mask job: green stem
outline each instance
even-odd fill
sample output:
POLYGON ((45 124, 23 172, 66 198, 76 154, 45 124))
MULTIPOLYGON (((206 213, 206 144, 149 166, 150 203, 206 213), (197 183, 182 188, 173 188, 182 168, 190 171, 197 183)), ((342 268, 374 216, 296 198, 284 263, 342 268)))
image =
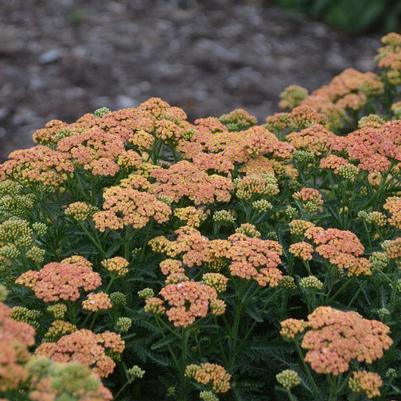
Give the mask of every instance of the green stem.
POLYGON ((313 386, 313 394, 315 394, 319 393, 319 391, 314 379, 309 368, 308 367, 304 359, 304 356, 300 347, 299 343, 296 340, 295 343, 296 349, 303 366, 304 370, 313 386))

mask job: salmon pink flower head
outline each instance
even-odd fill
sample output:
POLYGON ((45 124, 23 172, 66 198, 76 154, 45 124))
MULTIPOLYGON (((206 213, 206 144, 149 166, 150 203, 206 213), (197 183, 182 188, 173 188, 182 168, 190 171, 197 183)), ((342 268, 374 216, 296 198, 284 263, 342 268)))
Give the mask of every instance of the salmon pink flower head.
POLYGON ((380 321, 364 319, 360 314, 351 311, 349 312, 342 311, 329 307, 321 306, 308 316, 307 328, 300 346, 308 351, 305 356, 305 361, 311 365, 312 369, 318 373, 338 375, 347 371, 352 360, 360 362, 372 363, 378 359, 382 358, 385 350, 389 349, 393 342, 389 335, 390 328, 380 321))
POLYGON ((313 256, 313 247, 309 243, 302 241, 303 242, 299 242, 291 244, 288 251, 296 257, 304 261, 307 261, 312 260, 313 256))
POLYGON ((192 281, 187 281, 176 284, 169 284, 160 291, 160 296, 167 302, 168 306, 166 313, 169 320, 177 327, 186 327, 192 324, 197 318, 206 317, 209 311, 211 303, 217 299, 217 293, 215 289, 203 283, 192 281))
POLYGON ((329 141, 337 136, 320 124, 317 124, 310 127, 304 129, 298 132, 293 132, 287 135, 286 139, 293 145, 295 149, 307 151, 314 155, 319 156, 329 151, 329 141))
POLYGON ((112 308, 112 304, 108 294, 107 294, 103 292, 100 292, 96 293, 89 293, 87 297, 87 299, 82 302, 82 308, 87 311, 96 312, 100 310, 105 310, 110 309, 112 308))
POLYGON ((227 253, 227 257, 230 261, 229 268, 232 276, 238 277, 249 280, 254 280, 262 287, 269 285, 276 288, 282 277, 282 272, 277 268, 281 262, 280 257, 282 253, 282 247, 277 241, 265 240, 258 238, 251 238, 241 233, 237 233, 232 235, 227 239, 231 242, 231 246, 227 253))
POLYGON ((319 191, 313 188, 302 188, 301 190, 293 194, 293 198, 301 203, 304 208, 311 213, 322 210, 323 204, 323 200, 322 196, 319 191))
POLYGON ((15 283, 20 284, 32 289, 36 297, 46 302, 69 301, 74 301, 80 298, 81 294, 79 290, 92 291, 101 285, 101 278, 99 274, 93 271, 91 263, 82 257, 75 256, 70 258, 65 259, 59 263, 53 262, 46 265, 39 271, 28 271, 19 276, 15 283))
POLYGON ((365 251, 364 247, 356 235, 349 231, 341 230, 332 228, 326 229, 319 227, 309 227, 305 233, 305 237, 314 243, 316 253, 337 267, 342 270, 346 270, 350 276, 369 275, 371 274, 371 266, 368 259, 361 257, 365 251))
POLYGON ((19 385, 26 380, 28 373, 23 365, 31 358, 27 348, 35 343, 35 330, 28 324, 24 322, 17 322, 10 317, 12 311, 4 304, 0 302, 0 345, 1 349, 0 358, 0 392, 6 392, 18 388, 19 385))
POLYGON ((73 164, 69 161, 67 156, 61 152, 49 148, 45 146, 36 146, 29 149, 17 150, 11 153, 8 160, 0 166, 0 181, 10 177, 24 183, 33 184, 42 184, 49 187, 58 187, 64 183, 74 170, 73 164))
POLYGON ((138 176, 132 176, 124 180, 118 185, 105 189, 103 197, 104 197, 103 210, 94 214, 93 219, 98 230, 103 232, 107 229, 120 229, 126 226, 131 226, 138 229, 144 227, 152 219, 159 223, 167 222, 171 214, 171 209, 166 203, 159 200, 155 195, 142 191, 147 189, 148 183, 145 178, 138 176))
POLYGON ((343 141, 344 145, 344 149, 347 153, 349 159, 359 162, 358 167, 370 173, 380 173, 387 172, 393 164, 401 161, 401 121, 395 120, 386 123, 377 128, 367 127, 354 131, 346 136, 343 141))
POLYGON ((388 259, 392 260, 396 260, 401 259, 401 237, 399 237, 392 240, 387 240, 382 243, 382 247, 387 255, 388 259))
POLYGON ((383 206, 384 209, 389 212, 390 216, 388 220, 389 223, 393 226, 399 229, 401 229, 401 197, 390 197, 388 198, 387 198, 385 203, 383 206))
POLYGON ((401 82, 401 58, 400 41, 401 35, 393 32, 386 35, 382 38, 383 47, 380 48, 377 56, 378 66, 385 71, 386 78, 388 82, 392 85, 399 85, 401 82))
POLYGON ((199 231, 192 227, 184 226, 175 231, 176 239, 172 240, 162 236, 154 238, 148 242, 150 246, 155 252, 163 253, 172 258, 181 257, 185 265, 189 267, 198 266, 207 261, 208 255, 209 239, 201 234, 199 231))
POLYGON ((381 396, 380 389, 383 385, 383 381, 378 373, 362 370, 360 371, 353 372, 348 382, 349 387, 353 393, 364 393, 369 399, 381 396))
POLYGON ((67 155, 67 157, 85 169, 91 171, 93 175, 108 176, 114 176, 119 170, 119 166, 116 161, 119 155, 125 153, 124 144, 121 138, 115 135, 106 132, 99 128, 95 128, 84 133, 67 137, 58 142, 57 149, 67 155))
POLYGON ((124 342, 118 334, 111 332, 105 332, 96 334, 89 330, 83 329, 62 337, 56 343, 44 342, 38 347, 34 353, 45 356, 56 362, 68 362, 73 361, 78 362, 93 369, 94 372, 101 377, 107 377, 112 373, 115 367, 115 363, 112 358, 106 354, 106 350, 114 353, 121 354, 125 347, 124 342))
POLYGON ((187 366, 185 372, 185 376, 201 384, 206 385, 211 385, 213 391, 217 393, 226 393, 230 389, 230 385, 231 375, 221 366, 216 364, 208 363, 203 363, 198 365, 192 364, 187 366))
POLYGON ((196 205, 213 203, 218 202, 229 202, 233 188, 231 179, 215 174, 209 176, 206 172, 201 170, 194 164, 184 160, 174 164, 167 169, 159 169, 155 170, 150 174, 157 180, 151 189, 154 194, 166 196, 176 202, 185 197, 193 201, 196 205))

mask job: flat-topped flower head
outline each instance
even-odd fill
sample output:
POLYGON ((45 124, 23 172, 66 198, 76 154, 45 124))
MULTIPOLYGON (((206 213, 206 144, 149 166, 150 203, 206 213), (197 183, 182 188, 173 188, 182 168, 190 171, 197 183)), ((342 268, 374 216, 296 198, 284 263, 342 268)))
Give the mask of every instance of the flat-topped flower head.
POLYGON ((317 190, 313 188, 302 188, 301 190, 294 193, 293 198, 301 203, 306 210, 311 213, 321 211, 323 206, 323 199, 321 193, 317 190))
POLYGON ((98 312, 96 311, 111 309, 112 305, 111 301, 109 297, 106 293, 102 292, 97 292, 99 293, 89 293, 87 297, 82 303, 82 308, 87 311, 94 312, 98 312))
POLYGON ((15 389, 28 378, 28 373, 24 366, 30 357, 28 347, 32 346, 35 341, 35 331, 32 326, 24 322, 20 322, 16 321, 11 318, 11 310, 4 304, 0 302, 0 345, 1 349, 0 358, 0 392, 6 392, 15 389))
POLYGON ((82 290, 87 292, 92 291, 101 285, 101 278, 99 274, 93 271, 90 263, 85 259, 81 257, 72 257, 66 259, 59 263, 53 262, 46 265, 39 271, 34 271, 30 270, 22 274, 16 281, 17 284, 20 284, 32 289, 36 297, 46 302, 69 301, 74 301, 80 298, 82 290))
POLYGON ((380 389, 383 385, 383 381, 378 373, 362 370, 360 371, 353 372, 348 382, 348 385, 352 392, 357 394, 364 393, 369 399, 381 396, 380 389))
POLYGON ((167 222, 171 214, 171 209, 166 203, 161 201, 154 195, 150 193, 142 191, 142 189, 147 189, 146 185, 143 181, 143 177, 136 176, 124 181, 118 185, 107 188, 104 192, 103 197, 104 197, 103 210, 94 214, 93 219, 98 230, 103 232, 107 229, 115 230, 123 228, 125 226, 131 226, 138 229, 144 227, 152 219, 159 223, 167 222))
POLYGON ((93 175, 108 176, 114 176, 119 170, 119 166, 116 161, 119 155, 124 153, 124 143, 120 137, 107 132, 99 128, 96 128, 80 134, 67 137, 59 141, 57 147, 58 151, 63 152, 72 161, 86 170, 91 171, 93 175))
POLYGON ((345 269, 350 276, 369 275, 371 274, 371 266, 369 260, 362 256, 365 250, 363 245, 355 234, 349 231, 336 229, 332 228, 326 229, 319 227, 309 227, 305 233, 305 237, 313 242, 315 246, 314 250, 319 255, 341 270, 345 269))
POLYGON ((125 347, 124 342, 118 334, 110 332, 96 334, 89 330, 83 329, 61 337, 56 343, 43 342, 35 351, 36 354, 45 356, 57 362, 66 362, 75 361, 80 363, 93 369, 93 371, 101 377, 107 377, 112 373, 115 367, 115 363, 112 358, 107 355, 106 350, 121 354, 125 347))
POLYGON ((401 237, 398 237, 397 239, 384 241, 382 244, 382 248, 383 248, 389 260, 396 260, 401 259, 401 237))
POLYGON ((309 363, 314 371, 318 373, 338 375, 347 371, 352 360, 362 362, 371 363, 378 359, 382 358, 384 353, 392 344, 392 340, 389 335, 389 327, 378 321, 365 319, 359 314, 355 312, 347 312, 334 309, 330 307, 318 307, 313 313, 308 316, 307 326, 307 330, 303 337, 302 344, 302 348, 306 349, 305 361, 309 363))
POLYGON ((272 287, 276 287, 282 278, 282 272, 277 268, 281 262, 280 256, 282 252, 282 247, 277 241, 265 240, 258 238, 252 238, 240 233, 232 234, 228 239, 231 245, 226 257, 230 260, 229 268, 232 276, 238 277, 249 280, 254 280, 262 287, 268 285, 272 287))
POLYGON ((158 195, 164 195, 176 202, 185 197, 193 201, 195 205, 206 204, 217 202, 227 202, 230 200, 233 187, 231 180, 225 177, 215 174, 209 176, 206 172, 201 170, 194 164, 184 160, 174 164, 167 169, 160 169, 152 171, 152 176, 157 180, 151 190, 158 195))
POLYGON ((216 364, 210 363, 204 363, 197 365, 193 364, 187 366, 185 372, 185 376, 195 381, 200 384, 206 385, 210 385, 212 389, 215 393, 226 393, 230 389, 230 385, 231 375, 221 366, 216 364))
POLYGON ((49 148, 45 146, 36 146, 29 149, 17 150, 11 153, 8 160, 0 166, 0 180, 10 177, 15 179, 23 183, 32 184, 42 184, 47 187, 58 187, 64 183, 74 170, 73 164, 69 161, 67 156, 61 152, 49 148))
POLYGON ((291 244, 289 248, 289 252, 295 256, 295 257, 300 259, 304 261, 307 261, 312 260, 313 256, 313 246, 308 243, 303 241, 297 243, 291 244))
POLYGON ((390 214, 390 218, 388 218, 388 222, 393 226, 399 229, 401 229, 401 197, 391 197, 387 198, 385 203, 382 207, 390 214))
POLYGON ((108 271, 113 274, 114 274, 119 277, 122 277, 128 274, 129 268, 128 270, 129 263, 125 258, 118 256, 115 257, 106 259, 101 262, 102 266, 108 271))
POLYGON ((88 203, 80 201, 76 202, 71 203, 66 207, 65 212, 66 216, 68 216, 75 220, 80 221, 84 221, 88 219, 96 210, 97 209, 88 203))
POLYGON ((257 121, 256 117, 252 115, 245 110, 241 109, 236 109, 228 113, 223 115, 218 119, 231 131, 237 131, 244 130, 254 125, 256 125, 257 121))
POLYGON ((176 284, 169 284, 160 291, 160 295, 168 304, 166 314, 169 320, 177 327, 185 327, 191 325, 197 318, 206 317, 210 309, 210 303, 217 299, 217 293, 215 289, 205 284, 193 281, 187 281, 176 284))

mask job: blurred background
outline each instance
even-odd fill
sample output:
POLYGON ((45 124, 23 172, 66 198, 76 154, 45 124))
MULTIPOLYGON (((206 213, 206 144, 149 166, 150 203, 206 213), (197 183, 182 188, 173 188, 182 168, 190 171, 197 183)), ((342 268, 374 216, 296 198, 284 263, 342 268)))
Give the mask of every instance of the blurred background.
POLYGON ((71 121, 102 106, 112 109, 134 106, 151 96, 158 96, 185 109, 191 118, 221 114, 237 107, 244 107, 262 120, 276 110, 280 92, 290 84, 300 84, 311 90, 317 88, 343 69, 351 66, 364 71, 374 68, 374 58, 381 33, 398 29, 401 10, 400 0, 181 0, 0 0, 0 159, 4 159, 11 150, 29 146, 32 132, 53 118, 71 121))

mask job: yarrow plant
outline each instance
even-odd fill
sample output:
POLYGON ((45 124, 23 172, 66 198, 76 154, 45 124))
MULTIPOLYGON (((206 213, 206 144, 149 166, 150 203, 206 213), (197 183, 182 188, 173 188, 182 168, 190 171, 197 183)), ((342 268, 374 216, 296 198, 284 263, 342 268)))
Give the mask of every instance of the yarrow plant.
POLYGON ((33 134, 36 146, 11 153, 0 169, 0 399, 10 401, 144 401, 313 400, 318 401, 397 400, 401 393, 400 357, 401 321, 401 36, 393 33, 384 37, 376 72, 345 71, 310 95, 306 89, 293 85, 282 92, 280 105, 283 109, 259 125, 255 117, 240 108, 224 115, 188 121, 185 111, 154 97, 134 108, 112 111, 105 107, 83 116, 71 124, 54 119, 33 134))

